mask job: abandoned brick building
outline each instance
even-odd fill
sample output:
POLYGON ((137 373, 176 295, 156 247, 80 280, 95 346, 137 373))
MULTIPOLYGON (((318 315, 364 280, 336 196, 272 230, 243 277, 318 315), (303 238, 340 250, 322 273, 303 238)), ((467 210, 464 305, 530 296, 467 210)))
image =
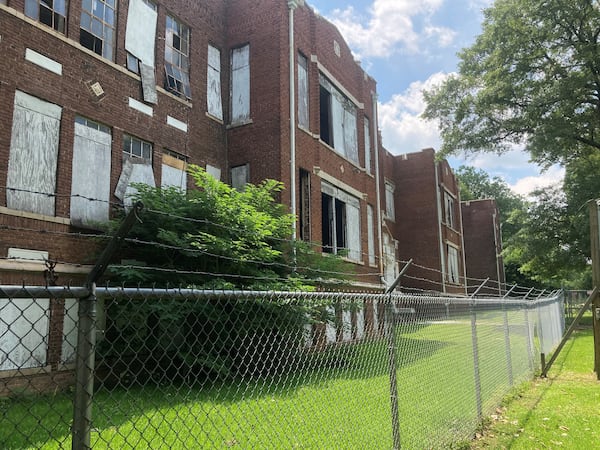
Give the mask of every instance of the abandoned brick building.
POLYGON ((281 200, 297 218, 294 238, 320 243, 323 252, 343 253, 356 267, 356 285, 379 290, 393 282, 406 260, 414 259, 402 287, 451 293, 466 293, 465 275, 481 277, 493 275, 468 270, 458 185, 447 162, 435 160, 433 149, 397 156, 385 150, 378 129, 376 81, 358 64, 337 28, 300 0, 54 0, 0 0, 0 223, 4 225, 0 238, 0 283, 44 284, 45 261, 52 260, 58 280, 82 281, 94 263, 85 231, 111 217, 111 203, 126 202, 133 182, 192 189, 186 173, 187 164, 202 165, 212 176, 239 188, 271 177, 286 185, 281 200))

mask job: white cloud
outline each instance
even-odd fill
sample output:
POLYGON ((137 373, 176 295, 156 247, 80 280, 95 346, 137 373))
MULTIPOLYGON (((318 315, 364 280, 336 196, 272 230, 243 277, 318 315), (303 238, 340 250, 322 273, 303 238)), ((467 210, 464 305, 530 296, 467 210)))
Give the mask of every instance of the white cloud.
POLYGON ((554 166, 544 172, 543 172, 536 176, 527 176, 516 181, 516 183, 510 186, 513 191, 528 198, 534 190, 552 186, 556 186, 561 184, 565 174, 564 168, 558 166, 554 166))
POLYGON ((448 28, 430 24, 431 17, 441 6, 444 0, 375 0, 368 11, 368 17, 362 16, 351 6, 343 10, 338 9, 334 10, 329 18, 338 28, 346 40, 356 53, 357 58, 370 57, 386 57, 399 50, 412 54, 424 52, 427 45, 431 45, 431 39, 435 40, 440 47, 450 46, 457 33, 448 28))
POLYGON ((439 148, 441 142, 437 124, 433 121, 427 121, 419 117, 425 108, 425 102, 422 93, 423 89, 429 89, 441 83, 447 78, 448 74, 436 73, 424 82, 420 81, 413 82, 404 93, 395 95, 387 102, 379 104, 379 125, 382 131, 383 143, 387 150, 395 154, 415 152, 428 147, 439 148))

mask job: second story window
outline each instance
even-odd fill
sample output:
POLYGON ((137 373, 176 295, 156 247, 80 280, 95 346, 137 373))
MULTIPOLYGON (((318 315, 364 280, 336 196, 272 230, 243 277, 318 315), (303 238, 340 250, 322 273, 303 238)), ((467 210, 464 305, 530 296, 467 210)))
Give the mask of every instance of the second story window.
POLYGON ((150 162, 152 161, 152 144, 132 136, 125 134, 123 137, 123 149, 124 157, 140 158, 150 162))
POLYGON ((187 98, 191 98, 191 93, 189 77, 189 47, 190 35, 189 28, 168 14, 166 22, 165 47, 165 89, 177 95, 187 98))
MULTIPOLYGON (((154 57, 154 41, 155 35, 154 31, 156 26, 156 13, 154 16, 152 23, 148 23, 147 13, 139 16, 141 16, 139 20, 147 20, 144 24, 144 28, 136 28, 136 31, 140 30, 147 38, 152 40, 150 45, 151 49, 152 63, 147 62, 145 63, 153 65, 154 57), (149 27, 152 27, 152 33, 148 33, 149 27)), ((140 73, 140 64, 142 61, 139 54, 137 56, 131 53, 128 48, 127 55, 127 68, 134 73, 140 73)), ((152 0, 139 0, 143 4, 139 6, 145 7, 149 10, 155 13, 157 12, 157 6, 152 0)), ((129 7, 129 15, 136 12, 133 7, 134 3, 130 0, 129 7)), ((126 36, 126 49, 127 47, 127 41, 130 32, 129 27, 129 21, 131 17, 128 17, 128 28, 126 36)))
POLYGON ((453 229, 457 228, 456 227, 454 209, 454 199, 448 192, 444 192, 445 212, 445 221, 447 226, 453 229))
POLYGON ((386 218, 395 221, 395 202, 394 198, 395 186, 386 180, 385 185, 385 195, 386 207, 385 214, 386 218))
POLYGON ((29 17, 51 27, 57 31, 64 34, 66 29, 67 5, 68 7, 67 0, 25 0, 25 14, 29 17))
POLYGON ((82 0, 80 40, 81 45, 110 60, 114 60, 114 43, 116 23, 116 0, 82 0))
POLYGON ((231 100, 231 124, 247 122, 250 118, 250 72, 249 49, 249 45, 248 45, 231 50, 231 86, 230 90, 231 100))
POLYGON ((298 125, 307 130, 309 129, 309 91, 308 68, 308 62, 306 57, 302 54, 298 54, 298 125))
POLYGON ((322 74, 320 74, 320 139, 335 150, 339 154, 343 156, 356 164, 359 162, 358 153, 356 105, 348 98, 329 80, 322 74))

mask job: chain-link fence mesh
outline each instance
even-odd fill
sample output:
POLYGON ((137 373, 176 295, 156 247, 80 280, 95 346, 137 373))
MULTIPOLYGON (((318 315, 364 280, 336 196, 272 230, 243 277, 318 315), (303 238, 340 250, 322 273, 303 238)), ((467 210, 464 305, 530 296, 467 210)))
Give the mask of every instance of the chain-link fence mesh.
POLYGON ((551 350, 562 336, 563 306, 559 295, 530 300, 405 295, 278 292, 246 292, 103 288, 93 297, 83 288, 0 288, 0 440, 3 448, 165 448, 447 448, 451 443, 470 438, 482 416, 491 414, 511 387, 530 377, 539 366, 539 354, 551 350))

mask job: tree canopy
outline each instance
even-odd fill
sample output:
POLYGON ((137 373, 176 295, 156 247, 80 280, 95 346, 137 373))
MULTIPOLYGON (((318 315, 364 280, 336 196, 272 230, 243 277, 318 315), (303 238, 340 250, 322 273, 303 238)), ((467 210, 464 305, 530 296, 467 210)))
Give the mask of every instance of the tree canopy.
POLYGON ((546 166, 556 163, 564 163, 600 151, 600 50, 598 43, 600 32, 600 8, 596 0, 498 0, 485 11, 482 32, 473 45, 459 52, 460 62, 458 74, 449 77, 442 85, 424 93, 427 104, 423 117, 439 120, 443 143, 441 151, 443 155, 459 152, 491 151, 500 153, 519 145, 525 145, 533 161, 546 166))

